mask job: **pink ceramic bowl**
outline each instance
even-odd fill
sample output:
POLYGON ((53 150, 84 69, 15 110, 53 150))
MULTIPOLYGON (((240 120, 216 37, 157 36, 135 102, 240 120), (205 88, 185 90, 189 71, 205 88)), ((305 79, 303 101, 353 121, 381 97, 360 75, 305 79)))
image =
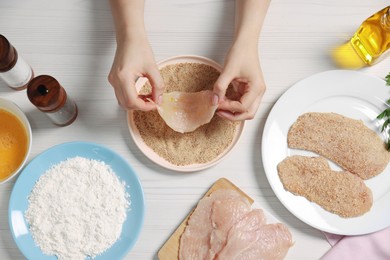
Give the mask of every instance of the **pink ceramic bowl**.
MULTIPOLYGON (((237 125, 236 133, 230 145, 218 156, 211 161, 207 163, 203 164, 193 164, 182 166, 178 166, 171 163, 167 161, 156 153, 148 146, 144 142, 140 134, 138 129, 135 124, 133 118, 133 112, 128 110, 127 115, 127 120, 130 133, 135 143, 145 156, 155 163, 167 169, 180 172, 193 172, 203 170, 208 168, 217 164, 224 158, 225 158, 237 143, 242 133, 244 126, 244 121, 237 125)), ((212 60, 204 57, 198 56, 189 55, 187 56, 175 56, 162 61, 158 63, 159 70, 165 66, 180 63, 200 63, 208 65, 214 68, 220 72, 222 68, 219 64, 212 60)), ((136 83, 136 89, 139 91, 144 85, 148 80, 145 78, 139 78, 136 83)))

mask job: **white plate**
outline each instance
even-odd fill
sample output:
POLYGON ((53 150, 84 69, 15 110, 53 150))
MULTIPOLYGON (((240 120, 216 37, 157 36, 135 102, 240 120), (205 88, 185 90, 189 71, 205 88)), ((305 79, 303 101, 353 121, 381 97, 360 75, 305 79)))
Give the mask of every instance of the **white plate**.
MULTIPOLYGON (((291 213, 306 223, 314 227, 327 232, 344 235, 357 235, 370 233, 390 226, 390 169, 389 165, 380 175, 364 182, 372 190, 374 203, 371 210, 362 216, 353 218, 342 218, 325 210, 301 196, 296 196, 284 189, 277 172, 277 164, 288 156, 299 154, 304 155, 317 155, 306 151, 287 148, 287 134, 290 127, 301 114, 308 112, 334 112, 355 119, 360 119, 369 127, 377 132, 385 140, 384 134, 380 133, 380 123, 375 117, 386 108, 385 102, 390 96, 390 88, 385 86, 385 81, 359 72, 352 71, 336 70, 316 74, 297 83, 285 92, 276 103, 269 115, 265 125, 262 141, 262 156, 265 172, 271 186, 278 198, 291 213)), ((331 167, 336 170, 341 169, 331 162, 331 167)))
MULTIPOLYGON (((232 141, 226 149, 220 154, 215 158, 209 162, 201 164, 195 164, 185 165, 181 166, 175 165, 166 160, 149 147, 143 140, 141 135, 134 121, 133 116, 133 111, 129 110, 127 113, 127 120, 129 131, 134 141, 137 146, 143 153, 147 157, 155 163, 167 169, 172 170, 179 172, 193 172, 203 170, 213 166, 217 164, 229 154, 232 150, 239 140, 244 128, 245 122, 246 121, 242 121, 237 125, 235 134, 232 141)), ((159 70, 166 66, 175 64, 184 63, 199 63, 203 64, 208 65, 221 72, 222 67, 214 61, 204 57, 191 55, 186 56, 175 56, 162 61, 158 63, 159 70)), ((142 88, 148 79, 143 77, 138 79, 135 86, 138 92, 142 88)))

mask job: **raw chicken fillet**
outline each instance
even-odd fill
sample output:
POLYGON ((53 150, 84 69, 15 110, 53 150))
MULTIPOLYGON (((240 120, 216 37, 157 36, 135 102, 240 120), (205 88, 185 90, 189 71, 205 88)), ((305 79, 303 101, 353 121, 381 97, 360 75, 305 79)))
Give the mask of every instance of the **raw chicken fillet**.
POLYGON ((208 196, 199 201, 198 205, 189 218, 187 225, 180 239, 179 254, 179 259, 188 260, 208 259, 233 260, 245 259, 250 260, 273 259, 283 259, 286 255, 289 249, 293 244, 291 234, 285 225, 280 223, 274 224, 266 224, 266 219, 261 209, 252 209, 248 200, 238 192, 228 189, 221 189, 215 191, 208 196))
POLYGON ((212 105, 213 91, 208 90, 197 92, 180 92, 176 91, 162 94, 162 103, 157 109, 160 115, 169 127, 178 132, 182 133, 195 131, 199 127, 210 122, 214 115, 218 105, 212 105))

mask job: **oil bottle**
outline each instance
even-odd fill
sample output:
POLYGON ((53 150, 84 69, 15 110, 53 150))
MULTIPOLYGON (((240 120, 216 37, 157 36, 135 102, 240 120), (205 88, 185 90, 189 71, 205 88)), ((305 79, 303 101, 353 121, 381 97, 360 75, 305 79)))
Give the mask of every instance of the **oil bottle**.
POLYGON ((332 54, 334 61, 340 66, 346 68, 358 68, 375 64, 384 58, 389 54, 388 50, 390 49, 390 6, 388 6, 366 19, 347 43, 335 49, 332 54))

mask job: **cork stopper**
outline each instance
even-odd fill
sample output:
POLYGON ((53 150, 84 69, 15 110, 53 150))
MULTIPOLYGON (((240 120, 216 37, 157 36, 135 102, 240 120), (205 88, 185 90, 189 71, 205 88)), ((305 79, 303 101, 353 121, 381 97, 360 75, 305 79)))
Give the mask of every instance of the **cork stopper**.
POLYGON ((0 72, 4 72, 8 71, 13 68, 16 63, 18 57, 17 52, 16 50, 4 36, 0 34, 0 72))
POLYGON ((29 83, 27 87, 27 94, 30 101, 33 104, 40 110, 44 112, 54 112, 60 109, 66 103, 67 95, 64 89, 59 83, 56 79, 48 75, 41 75, 32 79, 29 83))

